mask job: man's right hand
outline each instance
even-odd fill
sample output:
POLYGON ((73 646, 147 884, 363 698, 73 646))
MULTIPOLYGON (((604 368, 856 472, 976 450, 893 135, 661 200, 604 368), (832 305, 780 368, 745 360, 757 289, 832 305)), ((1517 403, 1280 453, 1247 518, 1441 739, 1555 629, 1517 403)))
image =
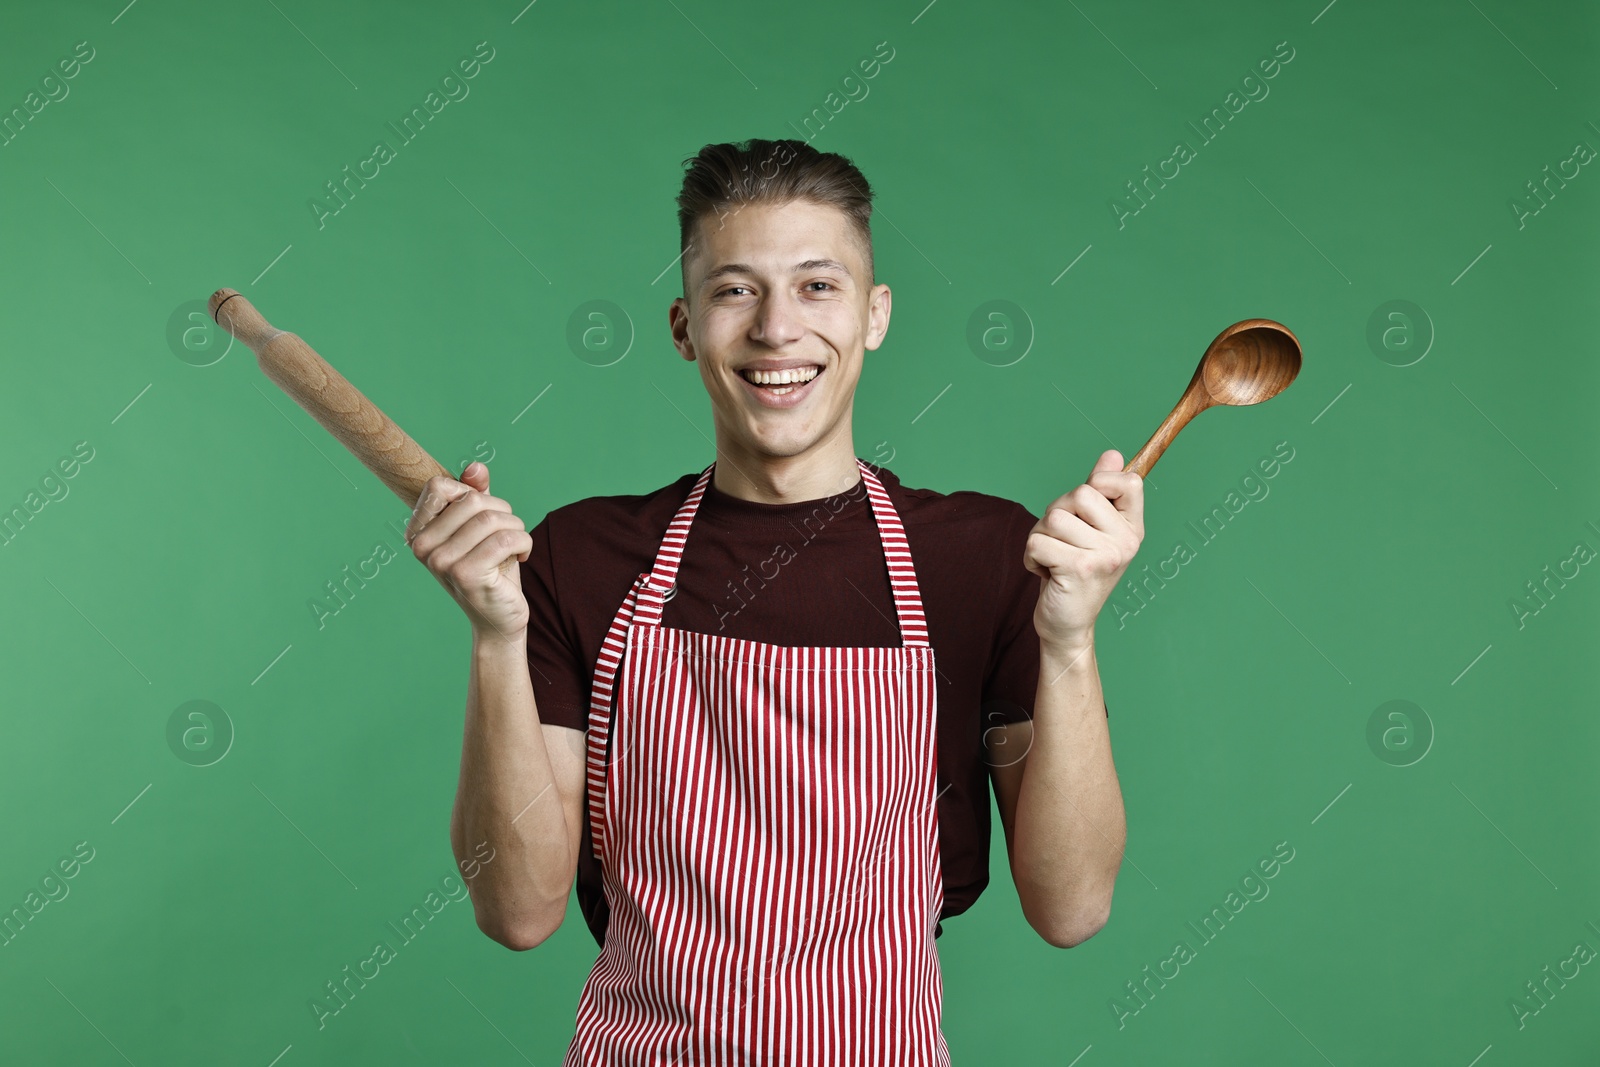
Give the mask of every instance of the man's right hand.
POLYGON ((527 559, 532 549, 532 538, 506 501, 488 494, 490 473, 485 465, 476 461, 465 468, 460 481, 440 475, 427 480, 404 534, 414 553, 466 613, 477 637, 517 640, 527 628, 530 613, 521 588, 519 562, 527 559))

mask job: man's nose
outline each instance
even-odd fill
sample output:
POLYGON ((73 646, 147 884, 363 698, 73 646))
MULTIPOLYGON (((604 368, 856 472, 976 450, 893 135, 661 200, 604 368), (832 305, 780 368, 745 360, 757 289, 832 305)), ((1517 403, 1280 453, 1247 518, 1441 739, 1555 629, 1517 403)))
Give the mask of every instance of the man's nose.
POLYGON ((752 339, 760 341, 772 347, 778 347, 801 336, 803 332, 797 309, 790 294, 781 291, 769 293, 763 297, 758 308, 752 339))

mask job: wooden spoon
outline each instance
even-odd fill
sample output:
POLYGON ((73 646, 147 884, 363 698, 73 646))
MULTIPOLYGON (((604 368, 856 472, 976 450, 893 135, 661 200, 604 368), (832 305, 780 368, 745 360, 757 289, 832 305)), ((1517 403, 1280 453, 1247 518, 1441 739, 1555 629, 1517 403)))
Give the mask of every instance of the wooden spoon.
POLYGON ((1124 469, 1146 476, 1181 429, 1200 412, 1216 405, 1247 406, 1266 401, 1288 387, 1301 368, 1302 354, 1298 340, 1288 328, 1272 320, 1250 318, 1226 327, 1208 346, 1186 390, 1170 414, 1124 469))

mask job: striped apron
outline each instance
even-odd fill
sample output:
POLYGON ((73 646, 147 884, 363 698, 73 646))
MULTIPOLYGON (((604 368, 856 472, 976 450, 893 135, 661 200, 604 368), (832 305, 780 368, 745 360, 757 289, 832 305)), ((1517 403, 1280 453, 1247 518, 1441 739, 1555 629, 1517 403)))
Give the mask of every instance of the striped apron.
POLYGON ((716 465, 707 467, 672 520, 651 570, 638 576, 614 620, 597 660, 587 735, 587 800, 594 852, 601 862, 609 920, 599 957, 583 988, 565 1065, 947 1065, 948 1051, 940 1026, 942 986, 934 933, 943 900, 937 821, 934 656, 904 527, 879 479, 858 459, 885 556, 902 640, 900 647, 788 647, 661 626, 663 606, 672 595, 689 528, 716 465))

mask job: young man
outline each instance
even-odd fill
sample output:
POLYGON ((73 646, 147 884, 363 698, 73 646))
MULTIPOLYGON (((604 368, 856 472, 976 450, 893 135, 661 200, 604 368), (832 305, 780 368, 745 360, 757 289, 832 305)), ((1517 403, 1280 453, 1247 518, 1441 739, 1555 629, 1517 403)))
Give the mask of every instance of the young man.
POLYGON ((414 550, 470 617, 473 641, 461 769, 451 835, 483 932, 514 950, 536 947, 562 923, 572 882, 601 953, 581 993, 568 1063, 946 1063, 937 948, 940 920, 967 909, 986 885, 991 781, 1025 918, 1050 945, 1073 947, 1106 923, 1126 833, 1093 644, 1094 619, 1143 540, 1142 482, 1113 450, 1038 520, 1019 504, 981 493, 913 489, 856 456, 851 421, 855 384, 889 327, 892 291, 873 276, 869 185, 849 160, 796 141, 708 145, 688 165, 679 202, 684 294, 668 310, 675 348, 697 366, 714 414, 715 462, 648 494, 585 499, 553 510, 531 531, 490 488, 483 464, 428 482, 407 532, 414 550))

